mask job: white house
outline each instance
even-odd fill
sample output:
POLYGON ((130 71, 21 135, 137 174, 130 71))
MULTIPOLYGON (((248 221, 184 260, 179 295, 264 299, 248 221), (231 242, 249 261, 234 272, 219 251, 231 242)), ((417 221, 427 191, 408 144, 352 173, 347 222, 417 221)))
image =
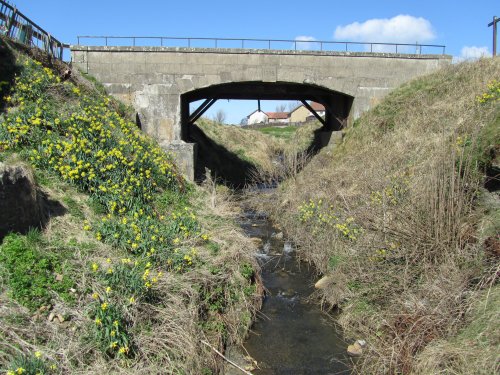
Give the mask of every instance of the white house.
POLYGON ((256 110, 247 116, 248 121, 247 122, 248 125, 262 123, 268 123, 269 121, 268 115, 264 112, 257 110, 256 110))

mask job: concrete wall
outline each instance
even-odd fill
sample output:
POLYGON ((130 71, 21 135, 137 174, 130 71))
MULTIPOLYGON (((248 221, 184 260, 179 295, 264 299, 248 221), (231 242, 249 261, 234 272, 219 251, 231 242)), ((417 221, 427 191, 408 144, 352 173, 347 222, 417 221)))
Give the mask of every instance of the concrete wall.
POLYGON ((180 95, 197 89, 225 83, 254 81, 302 83, 316 85, 355 97, 349 120, 354 120, 376 103, 392 89, 413 78, 433 71, 451 63, 451 57, 444 55, 415 55, 372 53, 350 53, 307 51, 285 51, 230 49, 203 49, 156 47, 101 47, 71 46, 73 65, 82 71, 91 74, 104 84, 109 93, 133 106, 139 114, 144 131, 153 136, 166 148, 171 142, 181 140, 181 112, 180 95))

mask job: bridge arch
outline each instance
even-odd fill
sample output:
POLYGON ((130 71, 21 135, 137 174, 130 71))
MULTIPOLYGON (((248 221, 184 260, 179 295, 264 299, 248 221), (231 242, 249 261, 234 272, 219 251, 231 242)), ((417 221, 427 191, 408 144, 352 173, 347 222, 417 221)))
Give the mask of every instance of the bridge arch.
POLYGON ((207 108, 217 100, 222 99, 271 100, 278 100, 313 101, 322 104, 325 108, 325 116, 323 124, 323 131, 338 131, 345 127, 348 121, 354 98, 350 95, 320 86, 307 83, 281 82, 245 81, 241 82, 235 82, 223 83, 197 89, 181 94, 181 140, 189 141, 189 127, 207 108), (200 100, 205 100, 201 106, 194 112, 190 114, 190 104, 200 100))
MULTIPOLYGON (((196 123, 197 119, 216 101, 220 99, 253 100, 289 100, 300 101, 309 106, 308 102, 312 101, 322 104, 325 108, 325 114, 324 119, 316 114, 318 120, 324 123, 322 127, 314 131, 308 153, 314 153, 329 144, 333 134, 346 126, 349 118, 354 98, 347 94, 309 83, 250 81, 241 82, 225 82, 191 90, 180 95, 180 130, 181 140, 194 146, 193 160, 194 166, 194 179, 200 181, 205 178, 207 169, 212 173, 212 178, 221 178, 231 185, 236 186, 242 186, 254 175, 255 167, 230 152, 222 146, 210 139, 196 123), (197 109, 192 110, 191 103, 200 101, 204 101, 197 109)), ((315 113, 313 109, 309 107, 311 111, 315 113)))

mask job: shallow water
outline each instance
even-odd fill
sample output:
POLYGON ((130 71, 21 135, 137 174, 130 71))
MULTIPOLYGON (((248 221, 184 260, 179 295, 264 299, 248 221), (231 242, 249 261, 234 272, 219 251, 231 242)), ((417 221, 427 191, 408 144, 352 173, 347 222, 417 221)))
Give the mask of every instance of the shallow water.
POLYGON ((314 290, 315 276, 313 270, 304 263, 298 262, 292 245, 277 237, 277 233, 265 216, 249 212, 241 219, 240 224, 248 236, 261 238, 263 243, 257 256, 262 266, 262 276, 267 292, 262 308, 244 346, 247 351, 258 363, 259 368, 251 372, 256 375, 275 374, 279 375, 320 374, 351 374, 347 364, 349 360, 346 355, 346 344, 337 328, 333 323, 332 318, 321 311, 316 301, 309 299, 314 290))

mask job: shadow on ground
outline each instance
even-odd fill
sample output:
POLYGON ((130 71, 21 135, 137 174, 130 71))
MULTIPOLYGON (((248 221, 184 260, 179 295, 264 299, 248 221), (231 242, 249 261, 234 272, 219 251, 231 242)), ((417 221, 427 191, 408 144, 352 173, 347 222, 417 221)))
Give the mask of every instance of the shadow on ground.
POLYGON ((0 112, 5 111, 6 103, 4 99, 9 93, 11 88, 14 83, 16 73, 19 71, 19 67, 15 63, 15 57, 11 48, 6 44, 6 40, 4 38, 0 38, 0 112))
POLYGON ((193 124, 189 130, 189 141, 196 143, 198 148, 195 163, 195 181, 202 182, 206 179, 207 168, 212 178, 215 181, 221 182, 233 188, 241 188, 250 182, 256 171, 256 167, 253 164, 241 159, 235 154, 215 142, 206 135, 197 125, 193 124))

